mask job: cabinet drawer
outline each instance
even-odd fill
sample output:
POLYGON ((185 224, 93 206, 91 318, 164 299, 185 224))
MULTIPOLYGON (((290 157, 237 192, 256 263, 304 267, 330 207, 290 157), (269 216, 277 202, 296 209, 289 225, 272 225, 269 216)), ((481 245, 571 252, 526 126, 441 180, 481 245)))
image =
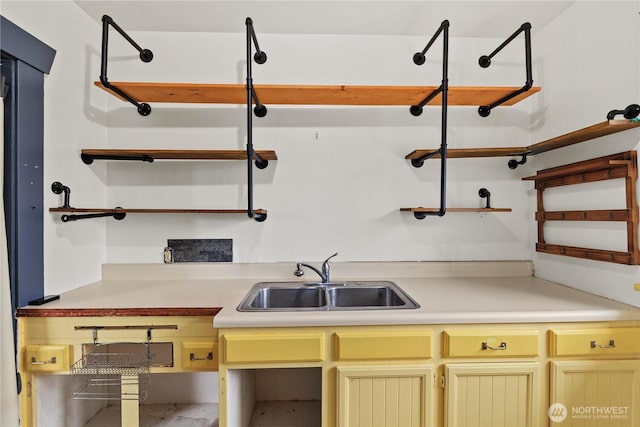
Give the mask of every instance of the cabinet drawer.
POLYGON ((217 343, 212 341, 208 342, 184 342, 182 345, 182 368, 186 370, 210 371, 214 371, 218 369, 218 364, 217 343))
POLYGON ((324 353, 324 335, 320 333, 308 333, 290 334, 282 333, 270 334, 225 334, 223 338, 225 363, 296 362, 322 361, 324 353))
POLYGON ((599 328, 579 330, 549 330, 549 356, 555 356, 603 355, 636 355, 640 354, 640 328, 626 327, 621 328, 599 328))
POLYGON ((430 358, 432 337, 430 331, 411 331, 409 332, 340 332, 335 334, 335 360, 409 359, 430 358))
POLYGON ((52 372, 68 370, 70 365, 70 359, 71 345, 26 345, 24 364, 27 370, 33 372, 52 372))
POLYGON ((539 355, 538 335, 538 331, 520 331, 480 330, 476 331, 462 330, 443 331, 443 357, 485 357, 489 358, 500 357, 533 357, 539 355))

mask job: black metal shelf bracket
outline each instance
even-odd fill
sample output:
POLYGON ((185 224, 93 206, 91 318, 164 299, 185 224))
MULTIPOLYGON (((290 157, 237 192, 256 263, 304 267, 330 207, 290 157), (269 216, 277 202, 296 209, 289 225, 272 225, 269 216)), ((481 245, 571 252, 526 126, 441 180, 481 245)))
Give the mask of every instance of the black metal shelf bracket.
POLYGON ((441 110, 441 144, 439 149, 411 162, 414 167, 420 167, 426 159, 430 158, 438 154, 441 156, 440 197, 440 209, 436 212, 414 212, 414 216, 418 219, 424 219, 427 215, 438 216, 444 216, 446 212, 446 177, 447 155, 447 121, 448 99, 448 63, 449 21, 444 19, 438 29, 422 51, 414 54, 413 60, 416 65, 422 65, 425 61, 425 54, 433 44, 441 33, 443 37, 442 81, 440 86, 428 96, 418 105, 411 106, 410 111, 412 115, 419 116, 422 112, 424 106, 440 93, 442 95, 441 110))
POLYGON ((479 65, 483 68, 488 68, 491 64, 491 59, 499 52, 522 32, 524 32, 525 38, 525 52, 526 74, 526 84, 521 88, 488 105, 478 107, 478 112, 481 117, 488 117, 492 109, 529 90, 533 86, 531 51, 531 34, 530 36, 531 25, 529 22, 525 22, 511 36, 489 55, 484 55, 479 58, 479 65))
MULTIPOLYGON (((101 213, 61 215, 62 222, 76 221, 76 220, 111 216, 117 220, 121 220, 125 218, 126 214, 125 212, 99 212, 101 213)), ((64 194, 62 209, 73 209, 70 204, 70 193, 71 191, 69 187, 62 184, 61 182, 56 181, 51 184, 51 189, 54 194, 64 194)), ((122 209, 121 207, 117 207, 114 209, 122 209)))
MULTIPOLYGON (((86 219, 106 217, 112 217, 117 220, 123 220, 126 216, 126 212, 100 212, 102 213, 79 214, 61 215, 61 221, 63 222, 78 221, 76 220, 86 219)), ((122 209, 121 207, 117 207, 114 209, 122 209)))
POLYGON ((256 213, 253 208, 253 168, 252 161, 255 161, 256 167, 262 169, 266 167, 268 162, 256 154, 253 147, 253 124, 252 103, 254 100, 256 104, 253 110, 257 117, 264 117, 267 112, 267 108, 259 102, 253 86, 252 70, 252 46, 255 46, 256 52, 253 56, 253 59, 259 64, 265 63, 267 59, 266 53, 259 48, 256 35, 251 17, 247 17, 245 21, 246 29, 246 56, 247 76, 246 80, 247 100, 247 142, 246 146, 247 156, 248 199, 247 208, 247 213, 249 217, 254 219, 259 222, 264 222, 268 216, 264 213, 256 213))
POLYGON ((101 61, 101 69, 100 80, 104 87, 117 94, 128 101, 136 107, 139 114, 143 116, 148 116, 151 112, 151 108, 149 104, 145 103, 141 103, 117 87, 111 84, 108 80, 107 74, 108 62, 108 47, 109 25, 113 28, 139 52, 140 59, 144 62, 150 62, 153 58, 153 54, 151 50, 142 48, 120 27, 115 23, 111 17, 107 15, 103 15, 102 20, 102 38, 101 61))
POLYGON ((423 166, 424 165, 424 161, 429 159, 437 155, 441 154, 440 148, 424 155, 416 159, 411 159, 411 163, 413 167, 419 168, 423 166))
POLYGON ((143 154, 135 156, 123 156, 113 155, 91 154, 81 153, 81 158, 84 163, 88 165, 92 164, 94 160, 118 160, 137 161, 141 161, 150 163, 154 162, 154 158, 150 155, 146 154, 143 154))
POLYGON ((613 120, 616 115, 622 114, 625 119, 632 120, 637 118, 640 114, 640 105, 636 104, 632 104, 628 106, 623 110, 611 110, 607 115, 607 120, 613 120))
POLYGON ((62 194, 64 193, 63 199, 63 203, 62 208, 71 208, 70 203, 70 188, 64 185, 60 182, 57 181, 52 183, 51 188, 52 192, 55 194, 62 194))
POLYGON ((522 160, 518 160, 512 159, 508 161, 508 167, 511 169, 515 169, 520 165, 524 165, 527 161, 527 156, 533 153, 529 152, 525 152, 521 154, 520 153, 521 159, 522 160))
POLYGON ((484 198, 486 198, 486 203, 485 208, 487 209, 491 209, 491 205, 490 198, 491 194, 489 190, 485 188, 480 188, 478 192, 479 197, 484 198))

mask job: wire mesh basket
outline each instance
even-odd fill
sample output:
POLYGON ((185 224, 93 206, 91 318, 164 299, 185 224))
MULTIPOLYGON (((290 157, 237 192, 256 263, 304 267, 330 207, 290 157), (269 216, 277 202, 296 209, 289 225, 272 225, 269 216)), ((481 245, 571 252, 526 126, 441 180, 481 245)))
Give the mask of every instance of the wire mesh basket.
POLYGON ((96 343, 86 347, 88 351, 84 354, 82 358, 74 363, 71 368, 71 373, 80 379, 81 385, 74 393, 74 399, 125 400, 145 400, 147 395, 146 389, 140 388, 149 384, 149 368, 152 354, 148 343, 125 343, 108 343, 102 344, 96 343))

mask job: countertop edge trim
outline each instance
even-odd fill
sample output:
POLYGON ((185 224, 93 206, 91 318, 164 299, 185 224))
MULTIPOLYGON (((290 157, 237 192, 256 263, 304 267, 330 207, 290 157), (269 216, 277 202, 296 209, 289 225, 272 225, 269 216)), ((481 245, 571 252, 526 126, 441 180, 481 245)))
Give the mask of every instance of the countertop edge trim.
POLYGON ((219 307, 184 307, 160 308, 156 307, 150 308, 66 308, 62 309, 48 308, 33 308, 26 307, 17 309, 16 313, 16 317, 98 317, 105 316, 109 317, 142 316, 214 316, 223 308, 219 307))

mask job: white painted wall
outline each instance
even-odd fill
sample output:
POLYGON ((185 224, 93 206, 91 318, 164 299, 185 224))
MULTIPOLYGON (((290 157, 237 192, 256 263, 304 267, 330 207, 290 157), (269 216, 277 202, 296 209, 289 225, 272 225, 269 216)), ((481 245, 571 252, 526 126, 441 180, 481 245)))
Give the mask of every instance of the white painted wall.
POLYGON ((71 188, 71 205, 78 207, 104 206, 106 199, 106 165, 97 165, 89 170, 80 159, 80 149, 89 146, 100 148, 106 146, 105 97, 90 89, 91 83, 100 72, 100 28, 71 1, 11 1, 3 0, 0 9, 2 15, 56 50, 56 55, 50 74, 45 76, 44 123, 44 229, 45 261, 44 270, 46 294, 57 294, 99 279, 101 263, 107 262, 105 228, 102 220, 62 224, 58 214, 49 214, 48 208, 62 206, 62 197, 52 193, 50 187, 52 182, 59 181, 71 188))
MULTIPOLYGON (((415 148, 436 148, 439 143, 439 108, 429 106, 421 117, 412 117, 404 107, 271 107, 267 118, 254 118, 254 143, 257 149, 276 149, 279 159, 264 170, 255 170, 255 207, 269 209, 268 221, 259 224, 241 215, 130 215, 123 221, 104 219, 62 224, 57 215, 45 215, 45 292, 59 293, 98 279, 102 262, 160 262, 167 238, 234 238, 234 262, 317 261, 337 250, 341 261, 372 260, 456 260, 535 259, 537 275, 627 302, 638 303, 630 287, 640 274, 637 268, 535 254, 532 185, 519 179, 539 169, 638 147, 639 132, 633 131, 535 157, 514 172, 506 168, 506 159, 462 159, 449 161, 448 206, 480 206, 479 187, 491 189, 493 206, 513 208, 512 214, 451 214, 418 222, 411 214, 400 214, 399 207, 438 206, 439 161, 431 160, 421 169, 413 168, 403 157, 415 148)), ((154 105, 150 117, 139 117, 133 107, 103 93, 92 85, 99 73, 100 27, 70 1, 2 1, 2 14, 59 51, 45 86, 45 206, 58 206, 62 200, 48 191, 51 181, 59 180, 71 187, 74 207, 114 207, 242 208, 246 206, 245 166, 243 162, 97 162, 87 167, 78 158, 80 148, 244 148, 246 141, 246 116, 243 106, 154 105)), ((527 145, 601 121, 608 110, 638 102, 638 2, 577 2, 546 27, 533 24, 534 80, 544 90, 514 107, 496 109, 489 118, 480 118, 473 107, 452 107, 449 111, 449 144, 450 148, 527 145)), ((424 37, 260 34, 260 22, 255 22, 261 47, 270 55, 267 64, 254 66, 255 83, 416 85, 440 83, 441 41, 429 51, 427 64, 419 68, 410 61, 413 53, 423 47, 436 29, 426 29, 424 37)), ((238 22, 238 34, 136 32, 132 37, 155 52, 154 62, 141 64, 132 48, 112 32, 110 80, 232 83, 244 83, 244 22, 238 22)), ((505 39, 473 39, 456 37, 456 22, 451 22, 450 85, 523 85, 522 35, 499 54, 487 70, 477 67, 477 57, 491 51, 505 39)))
MULTIPOLYGON (((584 2, 576 2, 534 38, 535 65, 534 77, 544 90, 533 102, 532 123, 532 144, 605 120, 607 112, 613 109, 622 109, 630 104, 640 102, 640 1, 614 2, 584 2)), ((566 284, 576 288, 638 306, 640 302, 638 295, 633 289, 633 284, 640 281, 640 268, 532 252, 536 276, 566 284)), ((607 209, 624 207, 624 185, 621 179, 602 183, 565 187, 545 191, 545 208, 550 209, 607 209)), ((545 227, 545 237, 552 243, 626 251, 626 228, 622 224, 600 223, 557 223, 545 227)), ((632 130, 546 153, 532 158, 530 167, 533 171, 611 154, 637 149, 640 141, 640 130, 632 130)), ((529 187, 531 213, 536 209, 535 192, 531 183, 529 187)), ((536 239, 535 222, 530 221, 532 239, 529 247, 534 248, 536 239)))

